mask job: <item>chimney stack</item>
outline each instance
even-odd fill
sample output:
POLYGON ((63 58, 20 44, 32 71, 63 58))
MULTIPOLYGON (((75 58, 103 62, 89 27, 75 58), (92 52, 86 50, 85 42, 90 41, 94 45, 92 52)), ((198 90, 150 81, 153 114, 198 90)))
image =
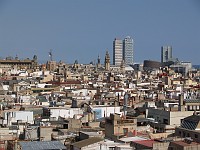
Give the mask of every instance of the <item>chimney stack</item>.
POLYGON ((185 111, 185 106, 183 100, 184 102, 184 99, 183 94, 179 94, 179 100, 178 111, 185 111))

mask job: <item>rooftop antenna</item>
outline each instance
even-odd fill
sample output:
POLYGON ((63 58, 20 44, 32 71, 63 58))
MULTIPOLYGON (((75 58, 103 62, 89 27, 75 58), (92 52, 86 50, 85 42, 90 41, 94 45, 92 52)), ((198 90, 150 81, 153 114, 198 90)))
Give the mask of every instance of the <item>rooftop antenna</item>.
POLYGON ((52 53, 52 49, 51 48, 49 53, 50 61, 54 60, 53 59, 52 53))

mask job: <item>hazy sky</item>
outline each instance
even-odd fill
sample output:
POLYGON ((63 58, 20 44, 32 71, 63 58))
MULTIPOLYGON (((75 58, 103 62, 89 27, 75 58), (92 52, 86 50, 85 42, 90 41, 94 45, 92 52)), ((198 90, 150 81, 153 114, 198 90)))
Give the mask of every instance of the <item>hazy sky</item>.
POLYGON ((48 52, 53 49, 53 59, 58 61, 61 60, 68 63, 73 63, 76 59, 81 63, 87 63, 97 59, 98 54, 100 55, 102 64, 104 62, 104 58, 107 48, 112 59, 112 43, 115 37, 122 39, 129 35, 133 38, 135 43, 134 48, 134 55, 135 62, 142 62, 147 59, 160 61, 161 49, 161 45, 171 45, 173 49, 173 57, 178 58, 183 61, 190 61, 194 64, 200 64, 200 0, 0 0, 0 57, 4 58, 8 56, 23 58, 27 57, 32 58, 34 54, 38 55, 38 59, 45 61, 49 60, 48 52))

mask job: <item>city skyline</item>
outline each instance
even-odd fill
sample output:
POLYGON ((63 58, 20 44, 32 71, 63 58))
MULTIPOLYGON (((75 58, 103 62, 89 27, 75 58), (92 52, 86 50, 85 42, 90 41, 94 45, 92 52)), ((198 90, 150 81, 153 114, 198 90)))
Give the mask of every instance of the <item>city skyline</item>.
POLYGON ((73 63, 76 59, 81 63, 88 63, 97 59, 99 54, 102 63, 107 49, 111 58, 111 62, 113 62, 112 49, 112 43, 114 38, 130 36, 134 39, 134 62, 143 62, 143 60, 153 60, 160 61, 160 47, 164 45, 168 45, 172 46, 173 52, 173 57, 177 58, 181 61, 190 61, 195 65, 199 65, 200 45, 200 20, 198 19, 200 14, 200 2, 197 0, 186 1, 180 0, 172 1, 174 0, 164 1, 157 0, 151 1, 126 1, 126 4, 122 1, 100 1, 67 1, 61 0, 56 2, 52 0, 48 0, 41 1, 37 0, 28 2, 24 0, 14 1, 0 0, 0 51, 3 58, 10 56, 15 57, 16 55, 21 58, 31 57, 36 54, 39 60, 46 61, 50 59, 48 53, 52 48, 53 59, 57 61, 61 60, 67 63, 73 63))

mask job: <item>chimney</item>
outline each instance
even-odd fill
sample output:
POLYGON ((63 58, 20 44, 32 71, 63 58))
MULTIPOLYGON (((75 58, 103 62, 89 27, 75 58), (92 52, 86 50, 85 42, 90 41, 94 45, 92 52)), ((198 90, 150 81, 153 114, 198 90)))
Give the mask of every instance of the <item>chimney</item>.
POLYGON ((193 115, 197 115, 196 109, 193 114, 193 115))
POLYGON ((179 105, 182 106, 183 104, 183 94, 179 94, 179 105))
POLYGON ((185 106, 183 102, 184 99, 183 94, 179 94, 179 100, 178 111, 185 111, 185 106))

